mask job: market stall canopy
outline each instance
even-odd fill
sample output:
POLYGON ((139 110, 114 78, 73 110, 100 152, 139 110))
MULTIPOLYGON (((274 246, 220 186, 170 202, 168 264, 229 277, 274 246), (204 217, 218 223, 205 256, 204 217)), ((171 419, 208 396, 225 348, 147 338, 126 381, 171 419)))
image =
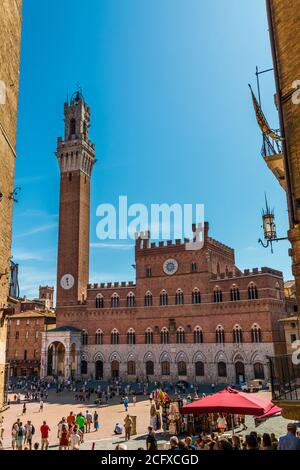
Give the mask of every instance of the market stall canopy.
POLYGON ((260 395, 241 392, 231 388, 227 388, 213 395, 211 395, 182 407, 180 411, 185 414, 223 413, 230 414, 236 414, 256 416, 260 417, 268 413, 268 417, 281 411, 279 407, 274 407, 274 405, 271 401, 261 397, 260 395), (274 413, 271 412, 273 408, 274 413))

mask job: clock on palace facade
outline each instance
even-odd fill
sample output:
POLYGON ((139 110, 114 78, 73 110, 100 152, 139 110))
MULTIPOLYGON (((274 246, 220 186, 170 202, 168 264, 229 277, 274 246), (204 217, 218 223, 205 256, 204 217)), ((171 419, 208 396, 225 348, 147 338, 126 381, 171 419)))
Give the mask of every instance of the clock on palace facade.
POLYGON ((69 274, 64 274, 61 279, 60 284, 63 289, 67 290, 71 289, 74 285, 74 279, 73 275, 69 274))
POLYGON ((171 259, 171 258, 165 261, 163 265, 163 269, 166 275, 171 275, 175 274, 178 269, 178 263, 175 259, 171 259))

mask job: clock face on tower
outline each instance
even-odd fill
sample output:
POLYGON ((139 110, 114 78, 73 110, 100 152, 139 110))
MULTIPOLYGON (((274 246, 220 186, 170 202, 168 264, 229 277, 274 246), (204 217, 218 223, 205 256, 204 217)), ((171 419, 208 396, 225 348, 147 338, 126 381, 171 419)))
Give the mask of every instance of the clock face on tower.
POLYGON ((163 267, 164 272, 168 275, 172 275, 175 274, 178 268, 178 262, 174 259, 169 259, 164 262, 163 267))
POLYGON ((63 275, 60 281, 60 284, 63 289, 67 290, 71 289, 74 285, 74 277, 70 274, 67 274, 63 275))

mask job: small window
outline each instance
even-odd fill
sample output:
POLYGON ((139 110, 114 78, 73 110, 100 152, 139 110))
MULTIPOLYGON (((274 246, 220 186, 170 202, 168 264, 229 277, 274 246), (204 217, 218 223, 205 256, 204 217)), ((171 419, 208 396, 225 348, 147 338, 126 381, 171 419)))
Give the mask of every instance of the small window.
POLYGON ((26 322, 27 327, 30 323, 30 320, 28 318, 26 321, 26 322))
POLYGON ((19 331, 16 331, 15 335, 15 339, 18 340, 19 338, 19 331))
POLYGON ((192 262, 191 265, 191 272, 197 272, 197 263, 196 262, 192 262))
POLYGON ((145 273, 146 275, 146 277, 152 277, 152 272, 151 267, 146 267, 145 273))
POLYGON ((17 326, 21 325, 20 324, 20 320, 18 319, 16 323, 17 326))
POLYGON ((294 343, 297 339, 297 338, 296 334, 291 334, 291 343, 294 343))

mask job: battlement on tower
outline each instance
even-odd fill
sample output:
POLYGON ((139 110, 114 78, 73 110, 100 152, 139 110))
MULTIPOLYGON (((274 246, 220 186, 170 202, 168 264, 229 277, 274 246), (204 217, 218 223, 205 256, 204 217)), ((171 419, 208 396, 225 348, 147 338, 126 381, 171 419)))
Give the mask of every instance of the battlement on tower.
POLYGON ((204 231, 202 228, 202 224, 198 224, 198 226, 195 224, 192 225, 193 239, 180 239, 159 241, 155 242, 151 242, 151 236, 150 231, 143 231, 135 234, 135 242, 136 250, 140 252, 140 251, 155 250, 160 251, 165 248, 169 249, 172 248, 179 251, 182 251, 186 249, 186 244, 196 241, 199 237, 197 237, 197 230, 200 229, 200 241, 203 240, 205 244, 205 242, 208 238, 208 234, 209 226, 208 222, 204 222, 204 231))
POLYGON ((244 277, 248 277, 256 275, 269 274, 273 275, 277 277, 282 277, 283 273, 280 271, 271 268, 265 267, 260 267, 262 268, 245 269, 242 273, 242 271, 237 270, 234 272, 230 272, 216 274, 212 274, 211 279, 214 280, 222 280, 238 278, 244 277))
POLYGON ((88 290, 96 289, 94 290, 101 289, 108 289, 121 288, 136 287, 136 284, 132 281, 127 281, 129 282, 123 281, 119 282, 115 282, 99 283, 88 284, 87 289, 88 287, 88 290))

